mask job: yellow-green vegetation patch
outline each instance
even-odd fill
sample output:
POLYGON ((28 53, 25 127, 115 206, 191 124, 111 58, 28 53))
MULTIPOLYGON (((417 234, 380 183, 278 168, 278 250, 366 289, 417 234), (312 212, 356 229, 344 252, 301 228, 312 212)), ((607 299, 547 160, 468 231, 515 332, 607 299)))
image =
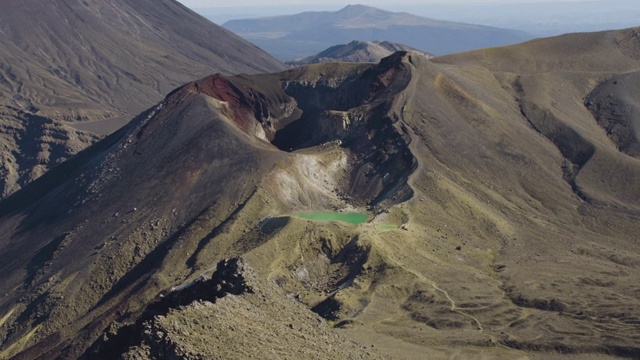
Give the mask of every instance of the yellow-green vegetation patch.
POLYGON ((295 216, 305 219, 309 220, 318 221, 339 221, 346 222, 352 224, 361 224, 367 221, 369 217, 366 213, 348 212, 334 212, 327 211, 323 212, 315 212, 296 214, 295 216))
POLYGON ((379 225, 380 229, 384 230, 397 229, 398 227, 399 226, 388 224, 383 224, 379 225))

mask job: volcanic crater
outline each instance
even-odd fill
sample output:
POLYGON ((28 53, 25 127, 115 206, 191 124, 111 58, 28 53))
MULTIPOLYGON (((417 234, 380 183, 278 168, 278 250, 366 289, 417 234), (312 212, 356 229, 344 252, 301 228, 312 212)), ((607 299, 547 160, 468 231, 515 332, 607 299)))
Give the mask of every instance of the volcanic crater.
POLYGON ((390 100, 407 86, 411 75, 404 61, 412 56, 403 51, 382 60, 379 65, 360 65, 346 75, 341 68, 314 67, 292 70, 275 75, 242 76, 228 77, 217 74, 189 84, 178 90, 174 96, 181 97, 194 92, 209 96, 222 102, 219 107, 240 129, 248 134, 269 142, 282 151, 304 153, 306 149, 336 144, 349 157, 344 188, 338 189, 355 206, 377 206, 382 204, 386 207, 405 201, 414 194, 406 181, 417 165, 416 161, 409 148, 410 137, 398 123, 399 116, 393 114, 395 104, 390 100))
POLYGON ((413 53, 398 53, 377 64, 321 64, 265 75, 212 76, 183 86, 117 132, 64 163, 0 203, 0 295, 0 357, 69 359, 89 356, 111 340, 123 358, 162 358, 165 354, 196 358, 259 354, 275 358, 300 357, 337 358, 337 349, 353 349, 352 358, 371 358, 374 351, 395 358, 557 359, 594 359, 639 358, 640 195, 636 181, 640 173, 634 139, 619 136, 623 129, 635 127, 635 102, 619 85, 632 89, 639 66, 637 29, 591 34, 574 34, 515 46, 427 59, 413 53), (188 286, 233 263, 218 261, 242 256, 258 275, 238 268, 226 282, 241 273, 255 292, 219 292, 217 279, 188 286), (371 220, 362 224, 312 221, 295 215, 299 212, 362 210, 369 205, 371 220), (318 318, 311 308, 330 320, 318 318), (173 295, 186 300, 172 302, 173 295))

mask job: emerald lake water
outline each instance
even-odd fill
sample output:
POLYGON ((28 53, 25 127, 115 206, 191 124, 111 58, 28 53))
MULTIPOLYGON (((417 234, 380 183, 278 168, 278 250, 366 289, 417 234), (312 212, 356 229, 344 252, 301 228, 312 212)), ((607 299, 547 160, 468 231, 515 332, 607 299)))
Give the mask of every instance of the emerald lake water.
POLYGON ((347 212, 327 212, 317 212, 296 214, 295 216, 306 219, 316 221, 339 221, 346 222, 352 224, 362 224, 368 220, 368 215, 363 213, 347 212))

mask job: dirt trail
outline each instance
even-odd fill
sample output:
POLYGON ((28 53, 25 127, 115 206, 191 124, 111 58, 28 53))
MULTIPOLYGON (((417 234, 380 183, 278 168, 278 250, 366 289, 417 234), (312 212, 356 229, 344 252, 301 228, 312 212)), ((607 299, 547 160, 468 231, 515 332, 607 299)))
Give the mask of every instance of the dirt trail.
POLYGON ((388 256, 388 262, 392 265, 401 268, 415 276, 419 281, 430 285, 435 290, 443 294, 450 304, 450 310, 473 320, 476 324, 479 331, 484 333, 484 327, 480 321, 475 317, 463 311, 457 306, 456 302, 447 291, 439 287, 436 282, 428 278, 418 271, 414 269, 410 268, 407 261, 403 261, 396 256, 397 252, 392 249, 380 239, 376 236, 370 236, 370 239, 375 246, 385 250, 381 251, 388 256))

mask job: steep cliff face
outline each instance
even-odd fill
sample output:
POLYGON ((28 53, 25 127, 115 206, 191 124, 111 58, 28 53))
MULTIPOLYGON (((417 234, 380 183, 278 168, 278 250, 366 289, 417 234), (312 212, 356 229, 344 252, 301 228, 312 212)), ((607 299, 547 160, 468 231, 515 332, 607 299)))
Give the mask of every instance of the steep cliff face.
POLYGON ((635 95, 640 89, 639 72, 633 72, 626 74, 613 76, 600 84, 585 100, 585 104, 612 141, 621 152, 636 158, 640 157, 640 109, 635 95))

